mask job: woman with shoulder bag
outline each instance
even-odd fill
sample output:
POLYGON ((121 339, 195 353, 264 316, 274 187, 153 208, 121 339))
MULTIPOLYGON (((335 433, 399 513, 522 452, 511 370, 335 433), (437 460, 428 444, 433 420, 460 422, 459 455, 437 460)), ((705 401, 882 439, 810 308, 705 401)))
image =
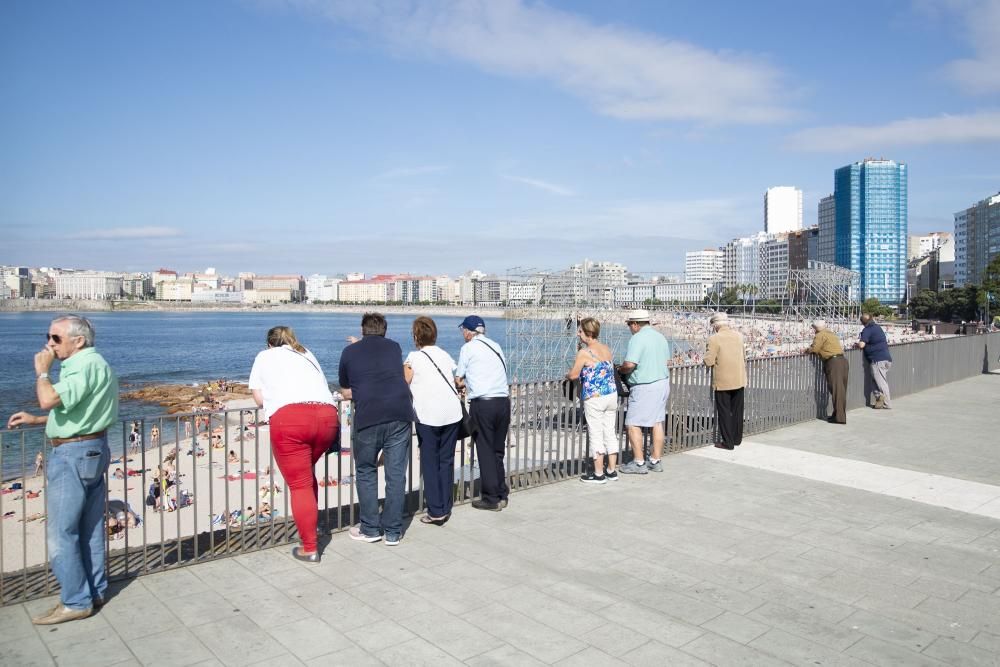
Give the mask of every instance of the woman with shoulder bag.
POLYGON ((567 379, 581 381, 581 391, 594 466, 594 470, 581 477, 581 482, 601 484, 619 479, 616 469, 618 446, 615 430, 618 402, 618 391, 616 386, 612 352, 608 346, 598 341, 601 325, 595 318, 585 318, 579 322, 578 336, 583 345, 578 353, 573 367, 566 375, 567 379))
POLYGON ((454 384, 454 375, 457 365, 450 355, 436 345, 437 327, 431 318, 422 316, 415 319, 412 326, 413 339, 417 349, 409 354, 404 363, 404 377, 410 387, 417 419, 416 430, 420 452, 420 463, 428 512, 420 521, 427 524, 442 525, 449 519, 453 502, 454 466, 455 447, 463 415, 461 399, 454 384))
POLYGON ((271 447, 278 467, 289 488, 292 513, 302 544, 293 548, 292 555, 300 561, 319 563, 317 534, 318 512, 318 486, 314 470, 315 465, 336 440, 339 429, 339 416, 326 379, 315 356, 300 344, 290 326, 275 326, 267 332, 267 348, 256 356, 250 375, 249 385, 258 406, 262 407, 270 426, 271 447))

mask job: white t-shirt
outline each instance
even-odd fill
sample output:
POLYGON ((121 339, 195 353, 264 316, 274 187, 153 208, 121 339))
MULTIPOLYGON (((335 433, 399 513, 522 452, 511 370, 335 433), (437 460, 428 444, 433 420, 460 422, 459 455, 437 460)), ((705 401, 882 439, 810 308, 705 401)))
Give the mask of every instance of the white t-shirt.
POLYGON ((455 423, 462 419, 462 413, 458 397, 449 387, 454 382, 456 363, 448 353, 436 346, 428 346, 419 350, 410 352, 405 361, 414 370, 410 388, 413 398, 413 406, 419 423, 431 426, 442 426, 455 423), (427 355, 431 357, 441 372, 440 374, 427 355))
POLYGON ((311 352, 299 353, 289 346, 275 347, 257 353, 249 378, 249 389, 262 391, 265 416, 269 419, 283 406, 296 403, 315 402, 335 404, 326 379, 317 360, 311 352))

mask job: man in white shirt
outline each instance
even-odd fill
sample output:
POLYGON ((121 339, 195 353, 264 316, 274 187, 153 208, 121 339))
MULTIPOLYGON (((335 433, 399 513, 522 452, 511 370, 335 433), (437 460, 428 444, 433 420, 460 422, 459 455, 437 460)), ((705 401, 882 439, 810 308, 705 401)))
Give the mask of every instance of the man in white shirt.
POLYGON ((477 430, 475 438, 481 478, 481 499, 473 501, 472 506, 477 509, 499 511, 507 506, 509 491, 504 464, 506 449, 506 439, 510 422, 510 404, 506 362, 500 345, 485 336, 485 323, 481 317, 470 314, 460 325, 466 344, 461 348, 456 373, 456 383, 461 387, 465 386, 470 403, 470 415, 477 430))

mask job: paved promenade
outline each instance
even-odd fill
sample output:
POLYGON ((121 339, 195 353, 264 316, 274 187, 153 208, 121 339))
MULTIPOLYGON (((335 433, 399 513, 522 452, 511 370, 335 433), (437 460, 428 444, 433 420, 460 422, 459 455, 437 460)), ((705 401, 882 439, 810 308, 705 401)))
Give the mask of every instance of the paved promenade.
POLYGON ((665 471, 597 487, 570 481, 513 495, 509 509, 495 514, 460 507, 444 529, 413 523, 399 547, 351 542, 344 533, 333 537, 319 566, 297 563, 281 548, 119 583, 105 610, 88 620, 37 630, 28 618, 53 604, 53 598, 0 609, 0 664, 142 665, 541 665, 1000 665, 1000 375, 976 377, 894 402, 893 411, 853 410, 845 427, 814 422, 754 437, 734 452, 707 449, 666 459, 665 471))

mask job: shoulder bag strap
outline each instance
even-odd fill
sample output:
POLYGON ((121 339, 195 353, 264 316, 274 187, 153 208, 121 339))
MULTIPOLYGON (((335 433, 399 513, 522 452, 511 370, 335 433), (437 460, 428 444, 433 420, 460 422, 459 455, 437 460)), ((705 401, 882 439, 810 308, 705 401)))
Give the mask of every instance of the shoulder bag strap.
POLYGON ((435 368, 446 383, 450 387, 454 394, 458 397, 458 393, 453 383, 448 381, 448 379, 438 366, 433 360, 429 354, 422 350, 419 351, 426 356, 435 368))
POLYGON ((506 365, 503 358, 497 350, 487 343, 478 337, 477 340, 483 344, 491 350, 498 358, 501 362, 503 366, 505 373, 507 372, 506 365))

